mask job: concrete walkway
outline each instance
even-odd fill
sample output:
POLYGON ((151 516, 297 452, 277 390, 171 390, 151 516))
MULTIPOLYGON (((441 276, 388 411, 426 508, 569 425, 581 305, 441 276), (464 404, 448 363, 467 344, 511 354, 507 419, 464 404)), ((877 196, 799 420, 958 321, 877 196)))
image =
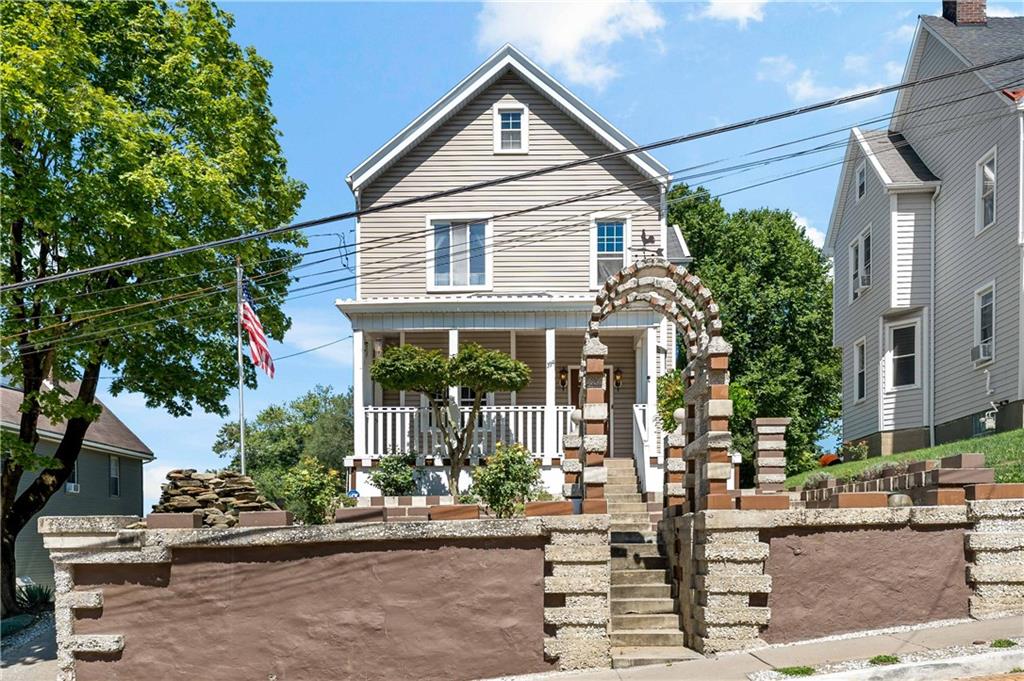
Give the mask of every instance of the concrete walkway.
POLYGON ((553 673, 509 678, 521 681, 531 679, 580 681, 746 681, 749 673, 781 667, 806 665, 810 666, 847 660, 864 659, 883 654, 904 654, 971 644, 975 641, 987 641, 1024 636, 1024 617, 1011 617, 993 620, 968 622, 899 632, 776 646, 743 653, 724 654, 716 657, 667 664, 621 669, 553 673))
POLYGON ((55 630, 50 620, 50 626, 41 627, 35 636, 14 646, 3 645, 0 655, 0 678, 4 681, 53 681, 57 674, 55 630))

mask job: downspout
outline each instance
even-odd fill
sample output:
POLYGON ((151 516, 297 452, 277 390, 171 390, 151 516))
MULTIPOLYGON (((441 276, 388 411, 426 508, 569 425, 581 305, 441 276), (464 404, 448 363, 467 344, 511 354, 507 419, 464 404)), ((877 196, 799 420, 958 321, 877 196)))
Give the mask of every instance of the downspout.
POLYGON ((941 184, 933 191, 931 199, 931 220, 929 240, 930 255, 929 274, 928 347, 928 411, 929 445, 935 447, 935 412, 934 403, 935 387, 934 372, 935 362, 934 355, 935 345, 934 334, 936 313, 935 308, 935 270, 936 256, 935 249, 936 227, 936 201, 941 191, 941 184))

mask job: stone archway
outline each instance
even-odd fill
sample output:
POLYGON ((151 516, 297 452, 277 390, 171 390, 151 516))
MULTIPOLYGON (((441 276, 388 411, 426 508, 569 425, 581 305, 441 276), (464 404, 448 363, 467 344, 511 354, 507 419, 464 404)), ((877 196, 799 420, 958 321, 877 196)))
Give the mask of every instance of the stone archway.
POLYGON ((608 349, 600 340, 600 324, 614 312, 639 304, 655 310, 675 324, 686 350, 687 364, 684 369, 686 413, 677 415, 678 430, 668 436, 665 464, 664 504, 674 512, 733 507, 726 483, 734 475, 729 451, 731 444, 728 358, 732 348, 723 338, 719 310, 709 289, 694 275, 662 258, 642 258, 608 278, 595 300, 581 357, 580 435, 567 435, 563 444, 566 456, 563 466, 568 488, 583 499, 583 513, 605 513, 604 488, 607 476, 603 463, 608 449, 608 412, 604 401, 606 386, 604 364, 608 349))

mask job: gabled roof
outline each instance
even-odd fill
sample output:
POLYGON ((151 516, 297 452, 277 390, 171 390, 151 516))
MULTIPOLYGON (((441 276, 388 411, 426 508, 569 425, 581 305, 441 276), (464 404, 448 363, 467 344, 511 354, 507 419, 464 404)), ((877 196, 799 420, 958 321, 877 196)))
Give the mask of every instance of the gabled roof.
MULTIPOLYGON (((147 460, 155 458, 152 450, 107 407, 97 399, 96 402, 102 406, 102 411, 98 419, 90 425, 83 446, 136 457, 147 460)), ((21 389, 2 384, 0 388, 0 423, 3 427, 17 429, 20 425, 21 414, 19 410, 24 394, 21 389)), ((38 429, 41 439, 59 440, 65 434, 66 422, 54 424, 44 416, 39 416, 38 429)), ((67 386, 73 392, 72 386, 67 386)))
POLYGON ((665 254, 666 258, 670 263, 678 265, 688 265, 693 259, 691 255, 686 242, 678 225, 673 224, 668 226, 667 231, 667 240, 665 254))
MULTIPOLYGON (((506 44, 384 145, 356 167, 345 179, 354 193, 377 177, 385 170, 457 112, 468 102, 507 72, 512 71, 615 151, 637 146, 635 142, 615 127, 512 45, 506 44)), ((668 169, 646 152, 639 152, 625 157, 639 172, 668 185, 668 169)))
MULTIPOLYGON (((968 67, 1024 53, 1024 17, 989 17, 984 25, 958 25, 940 16, 920 16, 918 26, 908 59, 903 78, 903 83, 917 78, 924 45, 923 34, 929 35, 947 48, 968 67)), ((981 81, 995 92, 1019 89, 1024 67, 1021 62, 1011 62, 975 72, 981 81), (1016 82, 1016 86, 1008 87, 1011 82, 1016 82)), ((900 130, 901 117, 909 103, 909 89, 899 91, 890 128, 895 131, 900 130)), ((1014 99, 1013 93, 1003 92, 1008 102, 1014 99)))
POLYGON ((871 168, 887 191, 933 191, 940 183, 939 178, 932 173, 901 134, 888 132, 883 130, 862 131, 855 126, 851 131, 844 158, 823 251, 830 256, 834 249, 834 241, 845 210, 850 179, 861 159, 865 161, 865 166, 871 168))

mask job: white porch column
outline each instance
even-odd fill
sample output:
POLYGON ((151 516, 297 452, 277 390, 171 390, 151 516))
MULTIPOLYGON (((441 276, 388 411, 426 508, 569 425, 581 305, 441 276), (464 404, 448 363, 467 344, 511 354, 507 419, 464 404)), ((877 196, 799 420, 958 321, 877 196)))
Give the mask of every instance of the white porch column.
POLYGON ((544 425, 544 454, 554 455, 559 452, 556 423, 557 415, 555 398, 556 394, 555 377, 556 372, 555 361, 555 329, 551 328, 545 330, 545 402, 544 425))
POLYGON ((646 386, 646 400, 647 408, 645 409, 646 421, 645 427, 648 434, 645 468, 650 466, 650 457, 657 455, 660 444, 657 434, 660 429, 656 429, 655 425, 657 420, 657 336, 655 327, 648 327, 645 332, 646 368, 647 381, 646 386))
POLYGON ((355 457, 361 457, 365 455, 366 438, 365 433, 364 390, 364 336, 362 330, 353 330, 353 432, 354 436, 353 451, 355 457))
MULTIPOLYGON (((453 357, 458 353, 459 347, 459 329, 450 329, 448 332, 448 351, 449 357, 453 357)), ((450 389, 450 398, 453 404, 458 405, 459 401, 459 387, 453 385, 450 389)))
MULTIPOLYGON (((404 407, 406 406, 406 391, 403 390, 399 392, 399 406, 404 407)), ((405 331, 401 331, 399 334, 399 345, 402 346, 406 345, 405 338, 405 331)))
MULTIPOLYGON (((517 359, 516 340, 516 330, 510 330, 510 355, 512 359, 517 359)), ((517 403, 517 392, 510 392, 509 404, 514 407, 517 403)))

